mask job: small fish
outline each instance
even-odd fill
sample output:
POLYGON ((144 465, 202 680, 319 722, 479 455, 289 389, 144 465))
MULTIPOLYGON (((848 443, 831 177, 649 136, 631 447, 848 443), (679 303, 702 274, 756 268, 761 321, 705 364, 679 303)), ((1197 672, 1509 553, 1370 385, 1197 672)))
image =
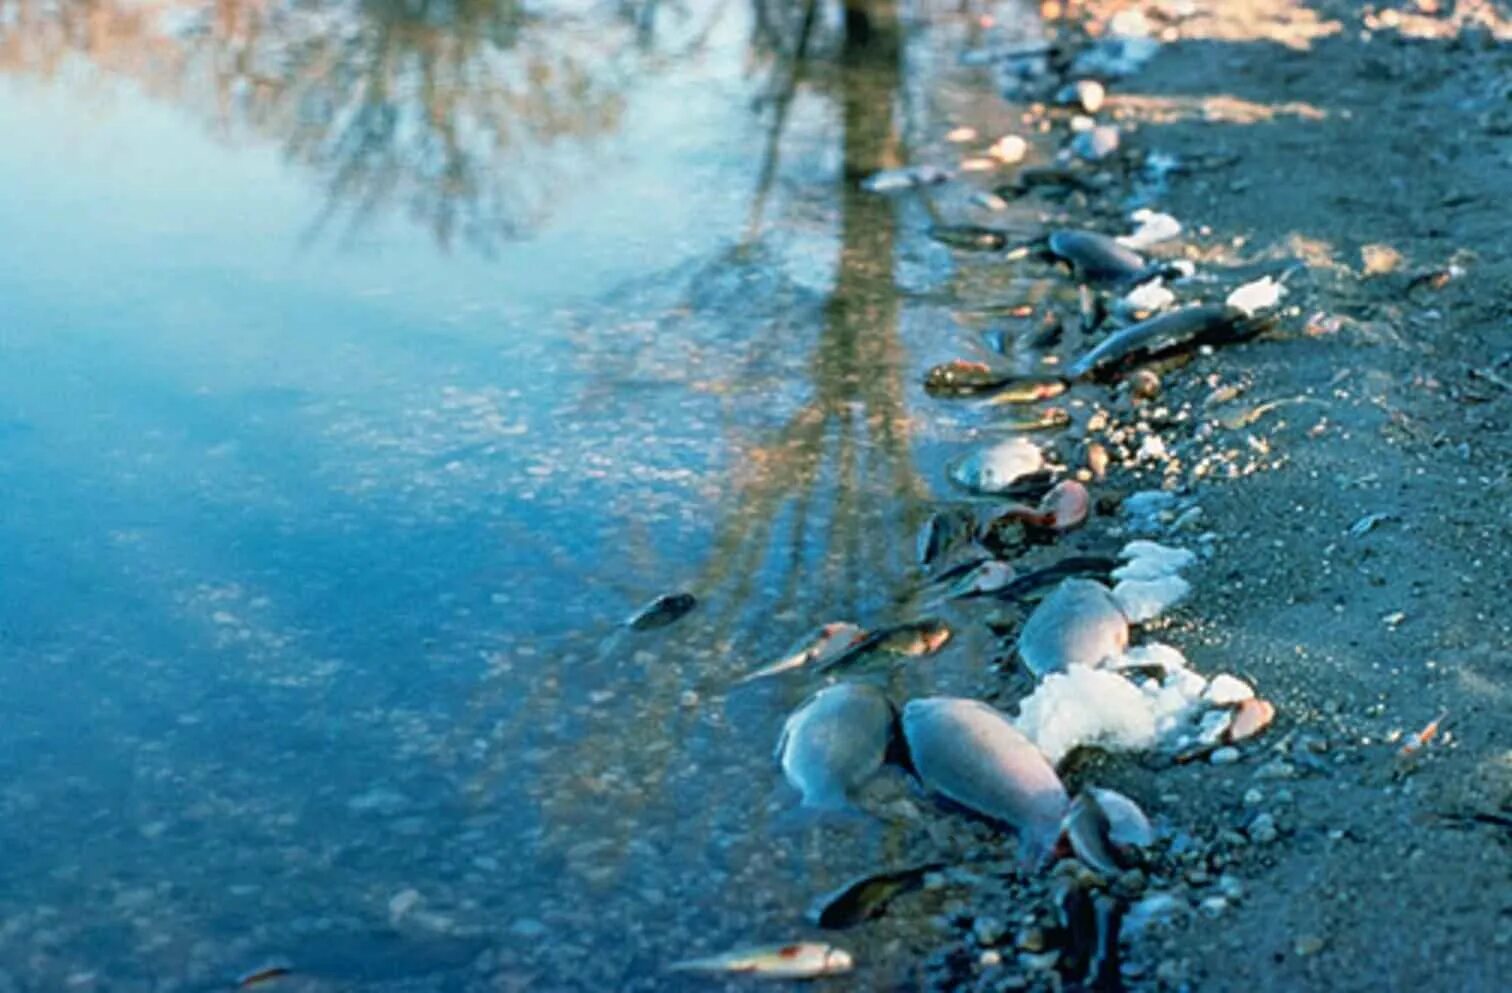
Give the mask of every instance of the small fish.
POLYGON ((933 396, 963 396, 986 391, 1003 384, 1014 378, 1011 373, 993 368, 982 362, 957 359, 934 366, 925 374, 924 385, 926 392, 933 396))
POLYGON ((1052 232, 1046 242, 1049 250, 1054 256, 1070 264, 1081 281, 1098 285, 1127 285, 1138 281, 1147 271, 1147 261, 1135 251, 1122 245, 1115 239, 1099 233, 1085 230, 1065 229, 1052 232))
POLYGON ((1441 710, 1438 715, 1416 734, 1409 738, 1399 751, 1399 755, 1405 757, 1413 754, 1427 746, 1438 733, 1442 723, 1448 715, 1448 710, 1441 710))
POLYGON ((681 961, 668 966, 668 971, 711 974, 736 973, 775 979, 802 979, 847 973, 854 968, 854 958, 847 950, 825 943, 815 942, 799 942, 788 944, 743 948, 715 955, 681 961))
POLYGON ((818 672, 831 672, 853 665, 873 654, 881 654, 905 657, 918 657, 931 655, 939 651, 952 638, 952 631, 944 622, 931 618, 880 629, 825 663, 818 672))
POLYGON ((1065 392, 1068 387, 1066 381, 1057 377, 1043 376, 1023 376, 1001 380, 996 386, 991 388, 991 395, 981 400, 981 405, 990 407, 1019 404, 1028 404, 1056 397, 1065 392))
POLYGON ((932 513, 921 529, 917 541, 917 551, 920 566, 926 567, 945 556, 970 534, 974 527, 974 519, 969 511, 963 508, 954 507, 932 513))
POLYGON ((864 875, 817 899, 808 911, 807 919, 817 927, 828 929, 843 929, 881 916, 894 898, 919 888, 926 874, 945 868, 945 863, 936 862, 907 868, 864 875))
POLYGON ((865 636, 864 629, 847 622, 830 622, 821 626, 800 640, 779 659, 737 680, 738 685, 824 661, 862 640, 865 636))
POLYGON ((1021 437, 1015 437, 975 451, 955 464, 950 471, 950 478, 963 487, 981 493, 994 494, 1005 493, 1026 478, 1040 472, 1045 467, 1043 454, 1037 445, 1021 437))
POLYGON ((997 418, 984 425, 984 429, 1016 433, 1028 433, 1065 428, 1071 423, 1071 416, 1065 409, 1054 407, 1047 407, 1031 413, 997 418))
POLYGON ((998 560, 988 560, 979 564, 969 572, 954 583, 942 596, 943 600, 962 599, 991 594, 1003 588, 1016 577, 1016 572, 1012 565, 998 560))
POLYGON ((852 808, 850 794, 880 769, 887 755, 896 716, 886 696, 875 687, 861 683, 841 682, 820 690, 787 718, 774 753, 788 782, 803 795, 802 806, 825 811, 842 811, 852 808))
POLYGON ((1041 588, 1059 583, 1063 580, 1073 577, 1107 578, 1118 564, 1115 560, 1097 556, 1070 556, 1046 567, 1023 574, 996 594, 999 599, 1021 599, 1041 588))
POLYGON ((646 631, 665 627, 677 621, 694 609, 698 602, 691 593, 675 593, 658 596, 629 617, 624 623, 626 627, 636 631, 646 631))
POLYGON ((1205 344, 1225 344, 1253 337, 1271 323, 1267 318, 1250 316, 1238 309, 1220 305, 1195 305, 1168 312, 1120 329, 1071 364, 1065 372, 1069 379, 1097 378, 1171 354, 1196 348, 1205 344))
POLYGON ((1071 530, 1085 522, 1090 510, 1090 496, 1084 485, 1074 480, 1063 480, 1046 493, 1037 506, 1015 503, 1004 509, 990 524, 994 524, 1004 520, 1018 520, 1029 526, 1060 531, 1071 530))
POLYGON ((951 173, 938 167, 927 165, 920 166, 883 170, 873 174, 862 181, 860 185, 863 190, 874 193, 893 193, 928 185, 943 183, 951 178, 951 173))
POLYGON ((234 988, 240 990, 251 989, 291 975, 293 971, 292 967, 284 963, 271 963, 264 966, 258 967, 241 974, 234 981, 234 988))
POLYGON ((1000 251, 1008 245, 1008 235, 1005 231, 974 225, 937 225, 930 228, 929 233, 930 237, 952 248, 974 251, 1000 251))

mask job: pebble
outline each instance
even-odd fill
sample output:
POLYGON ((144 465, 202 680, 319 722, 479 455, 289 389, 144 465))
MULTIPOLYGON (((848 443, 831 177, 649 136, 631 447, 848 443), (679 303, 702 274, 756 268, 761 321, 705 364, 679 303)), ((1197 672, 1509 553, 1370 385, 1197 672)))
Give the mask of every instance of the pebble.
POLYGON ((700 701, 700 695, 695 691, 690 689, 682 692, 679 698, 679 702, 680 706, 686 709, 691 709, 697 707, 700 701))
POLYGON ((1089 161, 1099 161, 1112 155, 1118 150, 1120 143, 1120 134, 1118 128, 1110 125, 1101 125, 1076 135, 1071 146, 1072 154, 1089 161))
POLYGON ((972 927, 972 932, 978 943, 984 946, 996 945, 1003 937, 1005 933, 1005 926, 1000 919, 989 916, 976 917, 972 927))
POLYGON ((1255 779, 1268 780, 1282 780, 1295 778, 1296 772, 1294 765, 1281 759, 1275 759, 1264 764, 1257 768, 1254 774, 1255 779))
POLYGON ((1297 938, 1294 945, 1295 952, 1299 956, 1309 956, 1317 953, 1323 949, 1325 943, 1321 937, 1314 935, 1305 935, 1297 938))
POLYGON ((995 967, 1001 965, 1002 961, 1002 954, 995 949, 987 949, 982 952, 979 957, 979 964, 984 967, 995 967))
POLYGON ((1273 817, 1270 813, 1261 813, 1254 818, 1246 829, 1248 835, 1256 844, 1267 844, 1276 840, 1279 833, 1273 817))
POLYGON ((1210 918, 1217 918, 1229 907, 1229 901, 1224 896, 1214 895, 1203 899, 1198 906, 1204 915, 1210 918))
POLYGON ((1239 749, 1231 746, 1225 746, 1214 751, 1209 757, 1210 765, 1221 766, 1237 763, 1241 755, 1239 749))
POLYGON ((1029 150, 1028 142, 1023 138, 1017 135, 1010 134, 1002 137, 990 147, 989 154, 1003 164, 1013 165, 1023 161, 1029 150))
POLYGON ((415 888, 408 888, 395 894, 388 902, 388 909, 390 921, 396 923, 410 913, 422 900, 421 894, 415 888))
POLYGON ((510 933, 514 936, 524 939, 534 939, 541 938, 547 935, 548 929, 545 924, 537 920, 529 918, 521 918, 513 923, 510 928, 510 933))
POLYGON ((1252 788, 1247 790, 1243 797, 1243 803, 1247 806, 1256 806, 1263 802, 1264 794, 1258 789, 1252 788))

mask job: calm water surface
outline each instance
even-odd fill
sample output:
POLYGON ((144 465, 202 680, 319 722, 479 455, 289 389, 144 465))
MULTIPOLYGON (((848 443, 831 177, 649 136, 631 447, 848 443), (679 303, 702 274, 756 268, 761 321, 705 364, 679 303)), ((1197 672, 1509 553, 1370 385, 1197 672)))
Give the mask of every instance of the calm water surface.
MULTIPOLYGON (((734 943, 799 936, 808 898, 865 867, 927 849, 922 828, 788 823, 793 798, 770 759, 782 717, 813 688, 799 680, 727 692, 729 682, 823 619, 877 623, 905 615, 913 532, 961 426, 928 409, 916 386, 919 369, 961 347, 938 293, 961 273, 921 235, 931 204, 861 196, 853 181, 944 132, 929 88, 967 28, 927 8, 883 13, 872 45, 846 52, 837 11, 821 7, 806 35, 801 4, 519 3, 463 0, 0 0, 0 851, 0 990, 207 990, 246 969, 285 958, 299 970, 287 989, 671 989, 661 963, 734 943), (666 630, 632 636, 615 625, 649 596, 683 588, 700 596, 698 611, 666 630)), ((932 668, 895 675, 894 693, 924 692, 980 664, 983 646, 963 637, 932 668)), ((905 940, 866 932, 846 943, 868 954, 872 978, 907 971, 905 940)))

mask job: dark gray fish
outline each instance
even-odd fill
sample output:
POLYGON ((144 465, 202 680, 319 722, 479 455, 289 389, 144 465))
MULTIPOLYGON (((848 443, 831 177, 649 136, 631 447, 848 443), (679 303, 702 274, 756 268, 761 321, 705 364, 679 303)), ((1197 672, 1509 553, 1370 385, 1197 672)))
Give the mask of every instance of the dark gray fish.
POLYGON ((970 511, 960 507, 954 507, 932 513, 920 530, 917 540, 917 552, 920 566, 927 567, 945 556, 965 539, 971 537, 976 521, 970 511))
POLYGON ((821 666, 818 672, 830 672, 855 665, 876 654, 906 657, 915 657, 931 655, 940 650, 952 637, 952 631, 944 622, 933 618, 886 627, 877 630, 821 666))
POLYGON ((925 375, 924 388, 931 396, 965 396, 986 391, 1016 378, 1013 373, 976 361, 956 359, 932 367, 925 375))
POLYGON ((1037 677, 1064 670, 1071 665, 1095 666, 1105 659, 1122 653, 1129 644, 1129 622, 1106 587, 1092 580, 1074 578, 1065 580, 1035 608, 1024 625, 1017 644, 1018 652, 1026 667, 1037 677))
POLYGON ((930 237, 952 248, 974 251, 1000 251, 1008 245, 1008 234, 1000 230, 974 225, 935 225, 928 230, 930 237))
POLYGON ((817 899, 809 909, 807 919, 815 926, 826 929, 843 929, 881 916, 893 899, 919 888, 926 874, 944 868, 946 864, 937 862, 907 868, 864 875, 849 882, 817 899))
POLYGON ((903 709, 902 724, 911 765, 925 788, 967 809, 1018 830, 1027 862, 1038 864, 1053 850, 1068 803, 1067 793, 1052 765, 1033 743, 1014 727, 1006 715, 982 702, 962 698, 936 697, 910 700, 903 709))
POLYGON ((625 626, 635 631, 646 631, 665 627, 680 619, 696 607, 698 600, 690 593, 675 593, 658 596, 641 608, 625 621, 625 626))
POLYGON ((1126 285, 1139 280, 1147 271, 1147 261, 1136 252, 1124 246, 1111 237, 1092 231, 1068 229, 1051 232, 1047 240, 1049 251, 1055 256, 1071 264, 1080 280, 1091 284, 1117 286, 1126 285))
POLYGON ((1107 578, 1119 564, 1115 559, 1095 556, 1070 556, 1049 566, 1023 574, 993 595, 1000 599, 1021 599, 1041 588, 1059 583, 1065 579, 1073 577, 1107 578))
POLYGON ((887 755, 896 716, 886 696, 879 689, 862 683, 840 683, 820 690, 787 718, 776 748, 776 757, 788 781, 803 795, 802 806, 822 810, 845 810, 852 807, 850 794, 880 768, 887 755))
POLYGON ((1273 318, 1268 316, 1252 317, 1240 309, 1223 305, 1197 305, 1170 311, 1126 327, 1112 334, 1069 366, 1065 374, 1071 379, 1100 378, 1148 361, 1201 346, 1231 343, 1252 337, 1267 327, 1273 318))

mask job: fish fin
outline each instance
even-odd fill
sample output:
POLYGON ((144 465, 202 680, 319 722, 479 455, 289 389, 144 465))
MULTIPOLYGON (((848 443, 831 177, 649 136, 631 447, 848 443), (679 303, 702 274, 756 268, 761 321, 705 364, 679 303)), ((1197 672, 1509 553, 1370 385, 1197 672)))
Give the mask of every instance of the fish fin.
POLYGON ((883 822, 881 818, 857 806, 847 798, 829 800, 803 804, 785 811, 774 820, 773 828, 785 832, 800 832, 817 826, 870 825, 883 822))

